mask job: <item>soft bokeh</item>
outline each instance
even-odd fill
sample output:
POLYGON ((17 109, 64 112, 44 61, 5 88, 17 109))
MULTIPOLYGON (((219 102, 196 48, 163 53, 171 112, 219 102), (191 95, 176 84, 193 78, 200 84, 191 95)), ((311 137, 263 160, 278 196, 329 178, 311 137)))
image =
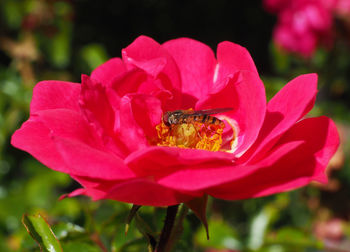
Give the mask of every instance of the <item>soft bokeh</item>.
POLYGON ((347 26, 348 19, 350 15, 350 0, 263 0, 264 5, 267 10, 277 15, 277 23, 274 29, 273 38, 276 44, 288 52, 295 53, 307 58, 311 57, 319 46, 328 49, 328 50, 334 46, 335 40, 339 39, 340 34, 338 30, 340 25, 347 26))
POLYGON ((154 0, 128 1, 109 1, 103 4, 85 0, 70 1, 20 0, 2 0, 0 4, 0 233, 0 251, 37 251, 38 247, 20 222, 24 213, 39 213, 47 219, 65 251, 146 251, 147 241, 136 228, 160 231, 165 212, 163 208, 142 207, 138 217, 132 222, 127 237, 124 233, 126 219, 131 205, 108 200, 95 202, 83 197, 58 199, 63 194, 79 188, 67 175, 49 170, 25 153, 10 146, 10 135, 28 118, 29 106, 34 85, 41 80, 49 79, 79 82, 82 73, 89 75, 92 70, 110 58, 120 56, 120 49, 125 47, 141 34, 147 35, 162 43, 176 37, 191 37, 209 45, 214 50, 219 42, 226 40, 235 42, 247 48, 252 55, 263 81, 269 99, 290 80, 301 74, 316 72, 320 76, 316 105, 309 116, 326 115, 334 119, 341 134, 341 147, 328 168, 330 183, 326 186, 314 184, 299 190, 261 198, 233 202, 209 199, 208 216, 210 240, 206 240, 205 230, 192 212, 185 218, 181 240, 177 245, 176 251, 303 251, 323 251, 326 247, 340 250, 349 247, 350 189, 349 144, 350 58, 349 53, 350 25, 347 0, 338 1, 338 6, 332 13, 332 47, 322 43, 307 57, 290 54, 272 42, 273 28, 278 23, 277 17, 264 9, 261 0, 243 1, 220 0, 216 1, 158 1, 154 0))

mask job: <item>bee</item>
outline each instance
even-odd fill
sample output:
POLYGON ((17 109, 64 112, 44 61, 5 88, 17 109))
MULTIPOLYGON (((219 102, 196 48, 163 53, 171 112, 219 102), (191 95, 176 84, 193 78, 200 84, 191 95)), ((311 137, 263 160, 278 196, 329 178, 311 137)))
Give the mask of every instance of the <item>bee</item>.
POLYGON ((166 126, 174 125, 178 124, 187 123, 199 122, 210 125, 219 125, 224 128, 224 122, 215 117, 210 115, 217 114, 227 112, 233 110, 233 108, 217 108, 219 109, 215 109, 197 110, 198 111, 190 110, 180 110, 170 111, 166 112, 163 116, 163 121, 166 126))

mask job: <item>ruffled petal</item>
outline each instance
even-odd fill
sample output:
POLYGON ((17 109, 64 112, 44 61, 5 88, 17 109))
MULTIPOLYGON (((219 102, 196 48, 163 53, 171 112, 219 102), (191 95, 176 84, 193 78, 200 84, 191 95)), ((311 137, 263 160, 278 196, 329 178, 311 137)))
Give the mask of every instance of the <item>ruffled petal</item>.
POLYGON ((51 136, 52 139, 56 145, 56 148, 67 165, 68 166, 68 170, 61 171, 72 175, 83 176, 96 179, 115 180, 130 179, 135 177, 134 173, 125 165, 122 159, 117 156, 107 152, 93 148, 79 141, 76 141, 68 138, 64 138, 56 136, 51 136))
POLYGON ((76 140, 84 143, 98 149, 105 149, 101 141, 90 126, 78 112, 66 109, 54 109, 48 110, 39 111, 31 117, 37 118, 35 120, 42 122, 50 131, 49 135, 53 135, 76 140))
POLYGON ((147 81, 148 77, 146 72, 141 69, 134 69, 129 71, 125 74, 120 76, 119 77, 114 79, 111 88, 117 93, 119 97, 123 97, 125 95, 129 93, 136 93, 138 92, 140 87, 143 83, 147 81))
POLYGON ((89 126, 78 113, 71 110, 62 109, 39 111, 23 124, 21 128, 15 132, 12 138, 12 144, 18 148, 28 152, 44 164, 55 170, 73 175, 88 176, 88 177, 112 179, 123 179, 133 177, 131 170, 125 166, 123 160, 115 156, 106 150, 89 126))
POLYGON ((106 198, 140 205, 157 206, 164 206, 175 205, 180 203, 185 202, 194 198, 193 193, 186 194, 179 191, 170 189, 166 187, 160 185, 150 179, 138 178, 140 179, 136 179, 123 182, 117 185, 113 188, 107 193, 106 198))
POLYGON ((202 164, 208 164, 213 167, 219 167, 220 165, 231 164, 234 162, 234 157, 232 154, 224 152, 215 152, 196 149, 185 149, 174 147, 167 147, 153 146, 146 149, 141 149, 131 154, 125 159, 125 163, 136 173, 140 176, 150 176, 159 178, 181 170, 182 169, 189 169, 193 166, 193 171, 196 172, 196 167, 202 164))
POLYGON ((177 66, 174 60, 168 52, 158 43, 152 39, 148 37, 144 36, 140 36, 130 45, 122 51, 122 56, 123 60, 127 67, 128 71, 138 68, 144 70, 147 74, 155 79, 161 80, 160 81, 163 89, 169 90, 173 95, 171 100, 168 100, 169 105, 174 109, 178 109, 181 104, 181 77, 177 66))
POLYGON ((247 49, 237 44, 230 42, 226 41, 219 44, 217 50, 217 62, 216 70, 214 78, 214 83, 220 83, 228 76, 233 74, 237 71, 249 71, 258 75, 256 67, 252 58, 247 49))
POLYGON ((101 148, 98 139, 95 138, 93 133, 85 121, 78 112, 66 109, 53 109, 49 110, 36 111, 36 114, 32 115, 28 121, 24 123, 20 129, 16 131, 12 138, 12 144, 16 147, 28 152, 40 161, 52 169, 60 171, 67 172, 66 164, 58 152, 55 144, 51 139, 52 134, 63 137, 70 138, 80 141, 97 148, 101 148))
POLYGON ((157 179, 158 183, 167 187, 178 190, 191 191, 196 191, 201 190, 206 193, 211 194, 211 191, 205 189, 207 188, 223 184, 233 181, 237 181, 258 171, 264 166, 268 166, 279 160, 282 156, 298 147, 302 142, 298 141, 283 145, 276 149, 263 163, 248 165, 241 165, 231 161, 231 163, 220 160, 204 163, 185 165, 187 166, 172 166, 173 172, 165 175, 157 179))
POLYGON ((91 78, 98 82, 104 86, 110 86, 113 82, 114 79, 125 74, 126 72, 126 68, 123 62, 120 58, 112 58, 95 69, 91 74, 91 78))
MULTIPOLYGON (((195 40, 187 38, 178 38, 180 39, 171 40, 163 44, 162 47, 164 48, 171 54, 180 70, 182 83, 182 93, 195 97, 199 100, 203 96, 207 95, 213 84, 213 79, 216 65, 216 61, 214 53, 207 45, 195 40)), ((183 104, 183 108, 187 109, 191 107, 191 104, 183 104)))
POLYGON ((99 83, 93 80, 87 75, 82 75, 82 87, 81 94, 79 102, 83 113, 87 120, 96 130, 101 137, 105 133, 111 136, 113 135, 113 132, 115 120, 115 114, 108 100, 105 87, 99 83))
POLYGON ((55 144, 50 137, 50 130, 41 122, 36 118, 32 117, 28 120, 12 135, 11 144, 15 147, 29 153, 38 160, 45 165, 55 170, 59 171, 63 171, 68 170, 66 164, 57 150, 55 144))
POLYGON ((92 180, 88 178, 76 177, 72 177, 85 187, 81 188, 67 195, 67 196, 72 197, 78 194, 92 197, 94 200, 109 199, 140 205, 159 206, 166 206, 178 204, 190 200, 194 197, 198 197, 202 195, 201 192, 182 192, 170 189, 160 185, 150 178, 137 178, 124 181, 92 180))
POLYGON ((266 109, 266 99, 264 85, 258 76, 252 72, 242 71, 243 72, 238 72, 233 76, 226 80, 226 84, 221 86, 223 87, 215 93, 210 94, 203 100, 198 103, 196 109, 211 108, 221 108, 232 107, 233 111, 224 114, 231 120, 232 120, 237 128, 237 145, 234 154, 238 157, 243 153, 253 144, 257 137, 264 120, 266 109))
POLYGON ((82 89, 79 102, 81 107, 82 114, 86 120, 91 126, 105 145, 115 154, 122 158, 128 154, 128 151, 116 134, 116 130, 119 126, 119 112, 118 107, 111 106, 120 101, 120 97, 110 87, 106 87, 92 79, 86 75, 82 75, 82 89))
POLYGON ((305 74, 307 75, 302 75, 292 80, 268 102, 266 116, 258 137, 255 143, 242 160, 249 158, 259 159, 264 156, 264 153, 270 149, 278 140, 282 135, 285 132, 310 111, 314 104, 317 91, 317 74, 305 74))
MULTIPOLYGON (((277 145, 283 145, 297 141, 302 141, 302 145, 282 155, 280 159, 268 166, 256 164, 261 167, 254 172, 235 181, 208 189, 206 192, 215 197, 228 200, 234 200, 247 198, 258 197, 290 190, 303 186, 314 180, 325 183, 327 180, 325 173, 325 169, 330 159, 338 147, 339 143, 339 138, 335 124, 327 117, 304 119, 291 128, 280 140, 277 145)), ((271 158, 266 155, 265 160, 271 158)), ((264 160, 259 163, 264 164, 264 160)))
POLYGON ((62 81, 41 81, 34 87, 33 92, 33 97, 31 102, 30 109, 31 113, 35 113, 36 111, 52 109, 63 108, 79 111, 80 110, 78 101, 81 88, 81 84, 62 81))
POLYGON ((119 137, 125 144, 130 151, 135 151, 142 148, 148 147, 151 143, 156 141, 157 135, 155 126, 160 122, 162 115, 162 110, 160 101, 156 98, 152 96, 141 94, 134 94, 132 95, 127 95, 122 98, 120 104, 120 128, 118 134, 119 137))

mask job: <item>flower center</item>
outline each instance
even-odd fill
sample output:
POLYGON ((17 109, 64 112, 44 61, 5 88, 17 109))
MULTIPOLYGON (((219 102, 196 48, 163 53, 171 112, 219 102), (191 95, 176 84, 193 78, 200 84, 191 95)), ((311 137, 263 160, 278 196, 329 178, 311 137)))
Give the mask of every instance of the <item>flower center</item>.
POLYGON ((222 137, 225 125, 223 122, 216 118, 215 117, 217 123, 202 122, 206 120, 194 120, 197 118, 193 118, 193 120, 186 120, 186 122, 174 123, 173 124, 165 123, 163 119, 156 127, 158 137, 157 146, 168 146, 184 148, 188 148, 201 149, 211 151, 219 151, 221 148, 223 142, 222 137))

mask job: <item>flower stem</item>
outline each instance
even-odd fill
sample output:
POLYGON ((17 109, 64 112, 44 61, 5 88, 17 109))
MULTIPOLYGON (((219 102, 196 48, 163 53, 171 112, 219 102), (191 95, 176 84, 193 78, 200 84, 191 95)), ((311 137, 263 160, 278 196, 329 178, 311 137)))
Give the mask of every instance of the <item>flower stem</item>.
POLYGON ((173 206, 169 206, 167 209, 166 217, 162 231, 160 237, 158 244, 156 248, 155 252, 163 252, 168 251, 168 245, 169 239, 171 235, 179 205, 175 205, 173 206))
POLYGON ((186 204, 182 204, 178 213, 178 215, 174 225, 173 230, 169 239, 167 247, 167 248, 170 252, 171 250, 180 237, 183 232, 183 222, 187 214, 189 209, 186 204))

